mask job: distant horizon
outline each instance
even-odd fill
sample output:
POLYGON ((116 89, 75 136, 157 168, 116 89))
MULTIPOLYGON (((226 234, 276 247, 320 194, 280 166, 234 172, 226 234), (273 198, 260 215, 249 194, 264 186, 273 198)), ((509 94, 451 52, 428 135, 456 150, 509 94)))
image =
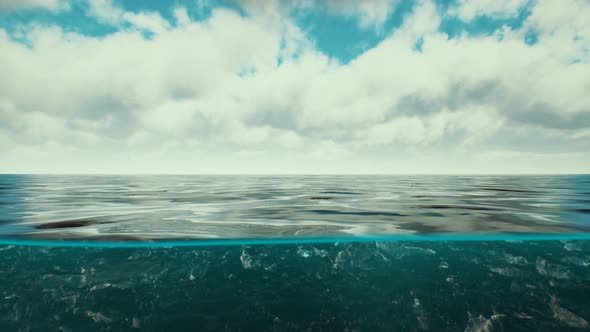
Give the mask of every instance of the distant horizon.
POLYGON ((77 175, 100 176, 139 176, 143 175, 148 176, 579 176, 590 175, 590 173, 0 173, 0 176, 9 175, 49 175, 64 176, 77 175))

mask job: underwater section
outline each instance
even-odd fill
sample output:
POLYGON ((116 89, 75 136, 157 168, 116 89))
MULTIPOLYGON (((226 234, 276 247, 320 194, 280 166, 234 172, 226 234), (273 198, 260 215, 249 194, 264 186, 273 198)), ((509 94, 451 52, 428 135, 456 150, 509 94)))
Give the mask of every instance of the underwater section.
POLYGON ((0 331, 106 331, 136 330, 147 331, 178 330, 254 331, 578 331, 590 329, 590 241, 508 241, 474 242, 431 241, 427 242, 380 242, 198 247, 142 248, 71 248, 16 246, 0 246, 0 331))

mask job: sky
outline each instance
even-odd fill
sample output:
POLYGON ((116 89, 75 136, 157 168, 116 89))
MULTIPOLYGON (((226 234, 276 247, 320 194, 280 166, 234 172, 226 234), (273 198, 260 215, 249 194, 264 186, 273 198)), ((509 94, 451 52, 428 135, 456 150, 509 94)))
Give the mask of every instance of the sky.
POLYGON ((146 1, 128 0, 0 0, 0 173, 197 174, 523 174, 590 173, 590 0, 323 0, 220 0, 146 1))

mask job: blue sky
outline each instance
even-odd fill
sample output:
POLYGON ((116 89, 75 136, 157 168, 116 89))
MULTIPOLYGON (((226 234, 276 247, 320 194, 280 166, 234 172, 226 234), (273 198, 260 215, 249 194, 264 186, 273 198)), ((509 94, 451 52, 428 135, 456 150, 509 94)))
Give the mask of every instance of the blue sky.
MULTIPOLYGON (((285 13, 306 33, 320 51, 344 63, 351 61, 368 49, 374 47, 401 27, 406 16, 411 15, 417 3, 412 1, 392 2, 393 4, 384 21, 368 26, 363 26, 361 16, 353 12, 342 12, 317 4, 305 6, 291 5, 285 13)), ((49 10, 41 6, 34 6, 29 8, 6 10, 0 14, 0 26, 8 31, 15 31, 29 24, 56 25, 64 30, 95 37, 102 37, 115 33, 120 30, 92 15, 88 15, 92 10, 92 4, 87 1, 70 1, 67 10, 49 10)), ((468 21, 464 21, 456 15, 449 14, 449 9, 460 8, 459 1, 439 0, 434 2, 442 18, 438 31, 448 34, 450 39, 465 35, 491 35, 505 27, 520 29, 528 16, 531 14, 534 2, 530 1, 519 7, 517 12, 506 16, 479 15, 468 21)), ((157 13, 175 27, 174 9, 181 7, 186 9, 191 21, 202 22, 209 19, 213 10, 221 8, 234 11, 245 17, 250 15, 239 1, 185 0, 161 1, 110 0, 111 5, 133 13, 157 13)), ((535 32, 530 30, 526 41, 535 40, 535 32)))
POLYGON ((0 141, 0 172, 163 173, 573 173, 587 172, 590 161, 590 52, 590 4, 586 1, 511 0, 437 1, 364 0, 220 1, 199 0, 165 1, 99 0, 7 0, 0 4, 0 141))

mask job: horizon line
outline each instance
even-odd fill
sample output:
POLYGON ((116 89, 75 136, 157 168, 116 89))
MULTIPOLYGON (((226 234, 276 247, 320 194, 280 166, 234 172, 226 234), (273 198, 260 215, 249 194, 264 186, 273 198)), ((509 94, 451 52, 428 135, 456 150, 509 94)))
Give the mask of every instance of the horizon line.
POLYGON ((81 239, 40 239, 20 238, 0 237, 0 245, 13 245, 37 247, 74 247, 97 248, 161 248, 184 247, 207 247, 230 246, 261 245, 294 245, 317 244, 344 243, 391 242, 442 242, 447 241, 456 242, 529 241, 590 241, 590 233, 519 233, 487 234, 449 233, 447 234, 411 234, 401 235, 397 234, 353 236, 339 237, 340 236, 306 237, 298 238, 294 237, 274 238, 265 237, 259 238, 231 238, 209 239, 164 239, 132 241, 108 241, 81 239))
POLYGON ((419 175, 426 176, 492 176, 496 175, 511 176, 538 176, 542 175, 546 176, 573 175, 590 175, 590 173, 530 173, 526 172, 520 173, 495 173, 491 172, 473 173, 320 173, 310 173, 306 172, 296 173, 236 173, 162 173, 153 172, 123 173, 67 173, 51 172, 47 173, 43 172, 19 173, 4 173, 0 172, 0 176, 5 175, 67 175, 71 176, 76 175, 111 176, 143 175, 150 176, 162 176, 166 175, 173 176, 185 176, 189 175, 200 176, 301 176, 305 175, 310 176, 391 176, 415 176, 419 175))

